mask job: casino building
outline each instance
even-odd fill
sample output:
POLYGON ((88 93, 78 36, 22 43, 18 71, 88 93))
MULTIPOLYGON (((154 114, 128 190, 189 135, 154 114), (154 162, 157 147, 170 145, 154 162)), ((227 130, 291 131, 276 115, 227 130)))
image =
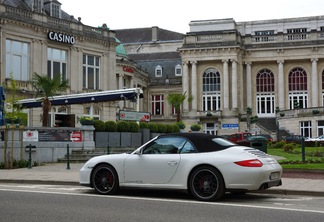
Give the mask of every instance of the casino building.
MULTIPOLYGON (((0 80, 2 85, 8 85, 13 77, 19 88, 17 98, 33 98, 37 97, 32 85, 33 72, 50 76, 60 75, 62 79, 67 79, 71 82, 69 89, 63 93, 67 95, 130 88, 138 87, 147 92, 148 75, 133 61, 128 60, 123 47, 115 36, 115 32, 109 29, 105 24, 100 27, 91 27, 83 24, 80 18, 75 18, 62 10, 59 2, 55 0, 1 0, 0 5, 0 48, 1 62, 0 67, 1 73, 0 80)), ((92 115, 96 118, 106 120, 111 119, 115 120, 117 108, 132 110, 145 108, 145 104, 141 101, 138 108, 134 101, 125 100, 121 103, 114 101, 96 102, 95 96, 92 103, 76 104, 70 104, 68 99, 65 104, 53 106, 49 126, 75 126, 80 125, 79 120, 81 116, 92 115)), ((42 114, 41 108, 26 109, 29 126, 41 126, 42 114)))

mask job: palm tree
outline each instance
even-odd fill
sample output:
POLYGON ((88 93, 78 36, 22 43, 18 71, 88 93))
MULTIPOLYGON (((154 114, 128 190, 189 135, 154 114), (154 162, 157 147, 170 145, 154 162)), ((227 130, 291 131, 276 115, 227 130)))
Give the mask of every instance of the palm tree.
MULTIPOLYGON (((181 119, 181 106, 185 100, 187 96, 186 97, 186 92, 182 94, 169 94, 167 97, 167 99, 168 103, 174 107, 176 112, 176 122, 179 122, 181 119)), ((192 99, 192 97, 189 97, 188 100, 189 103, 192 99)))
POLYGON ((43 127, 47 127, 49 123, 49 114, 51 107, 51 103, 49 98, 54 96, 58 94, 58 93, 66 90, 69 86, 69 81, 67 80, 61 80, 61 75, 56 75, 52 78, 46 75, 43 76, 38 74, 35 71, 33 78, 33 87, 36 89, 37 93, 43 96, 42 101, 42 111, 43 109, 42 125, 43 127))

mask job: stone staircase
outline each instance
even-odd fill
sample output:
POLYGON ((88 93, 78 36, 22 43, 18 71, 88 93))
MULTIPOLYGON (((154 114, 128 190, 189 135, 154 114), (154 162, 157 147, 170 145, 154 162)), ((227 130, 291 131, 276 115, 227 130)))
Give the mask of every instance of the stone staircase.
MULTIPOLYGON (((135 148, 131 148, 127 147, 129 148, 109 148, 109 151, 108 148, 96 148, 92 150, 84 150, 80 149, 76 150, 72 150, 70 155, 69 156, 69 161, 72 162, 77 163, 81 163, 85 162, 93 157, 103 155, 110 154, 127 153, 131 152, 135 150, 135 148)), ((67 162, 67 155, 64 156, 66 157, 59 159, 58 158, 58 162, 67 162)))
MULTIPOLYGON (((275 118, 259 118, 257 124, 258 126, 267 131, 268 131, 269 134, 278 134, 278 130, 275 118)), ((279 140, 281 140, 287 136, 290 135, 286 130, 282 129, 280 129, 279 132, 279 140)))

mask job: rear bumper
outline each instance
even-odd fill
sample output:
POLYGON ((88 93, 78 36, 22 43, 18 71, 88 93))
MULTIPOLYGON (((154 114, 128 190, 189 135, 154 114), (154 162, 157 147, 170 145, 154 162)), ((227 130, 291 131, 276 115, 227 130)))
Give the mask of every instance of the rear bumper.
POLYGON ((258 190, 263 190, 268 189, 275 186, 281 186, 282 184, 281 178, 280 180, 278 180, 266 182, 261 185, 258 190))

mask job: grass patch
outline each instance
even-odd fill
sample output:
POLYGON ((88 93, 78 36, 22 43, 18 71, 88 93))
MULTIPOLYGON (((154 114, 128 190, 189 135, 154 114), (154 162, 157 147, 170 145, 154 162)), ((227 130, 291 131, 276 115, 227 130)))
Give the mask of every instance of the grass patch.
POLYGON ((285 169, 293 169, 310 170, 324 170, 324 163, 303 163, 299 164, 281 164, 281 166, 285 169))
POLYGON ((314 169, 319 170, 324 170, 324 148, 322 147, 306 147, 305 150, 305 162, 302 162, 302 149, 300 145, 296 145, 292 150, 286 151, 285 152, 283 148, 268 148, 268 154, 282 157, 286 158, 284 160, 280 160, 278 161, 284 169, 297 169, 310 170, 314 169))

